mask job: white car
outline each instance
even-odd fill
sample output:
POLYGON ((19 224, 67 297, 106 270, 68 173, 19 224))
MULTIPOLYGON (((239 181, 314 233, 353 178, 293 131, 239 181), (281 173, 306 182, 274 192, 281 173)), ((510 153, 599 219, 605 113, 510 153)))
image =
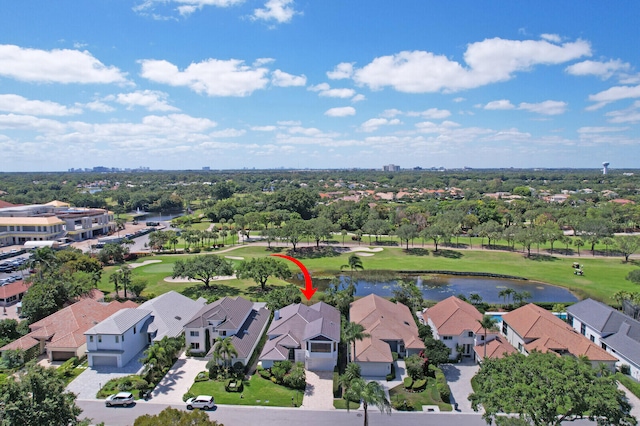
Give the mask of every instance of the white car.
POLYGON ((189 398, 186 402, 187 409, 191 410, 195 408, 204 409, 211 409, 215 406, 214 397, 206 395, 200 395, 194 398, 189 398))
POLYGON ((134 403, 134 397, 132 393, 128 392, 120 392, 113 395, 108 396, 105 401, 106 406, 109 407, 119 405, 127 406, 134 403))

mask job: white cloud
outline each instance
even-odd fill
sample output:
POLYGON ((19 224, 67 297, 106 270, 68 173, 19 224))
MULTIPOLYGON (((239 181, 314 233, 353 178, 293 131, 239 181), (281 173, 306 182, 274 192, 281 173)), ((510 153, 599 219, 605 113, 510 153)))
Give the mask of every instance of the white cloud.
POLYGON ((416 112, 407 112, 407 116, 417 117, 421 117, 429 119, 443 119, 448 117, 451 115, 451 111, 436 108, 431 108, 424 111, 416 112))
POLYGON ((11 94, 7 94, 3 95, 0 95, 0 111, 22 114, 40 116, 66 116, 83 113, 80 108, 69 108, 63 105, 51 101, 29 100, 19 95, 11 94))
POLYGON ((399 119, 391 119, 391 120, 384 118, 374 118, 366 121, 360 126, 360 130, 364 132, 372 132, 378 130, 378 128, 382 126, 393 125, 397 125, 401 123, 399 119))
POLYGON ((294 0, 269 0, 265 3, 264 8, 255 9, 252 17, 254 20, 275 21, 278 23, 286 23, 290 22, 294 15, 300 13, 295 10, 293 6, 294 0))
POLYGON ((329 83, 322 83, 317 85, 308 87, 308 90, 318 92, 321 97, 343 98, 347 98, 354 97, 356 94, 355 90, 347 88, 331 89, 329 83))
POLYGON ((276 130, 278 128, 277 127, 272 125, 268 125, 266 126, 254 126, 250 128, 252 131, 271 132, 276 130))
POLYGON ((5 114, 7 115, 0 115, 0 129, 19 130, 35 131, 45 133, 58 132, 62 132, 66 129, 66 125, 56 120, 39 118, 29 115, 5 114))
POLYGON ((353 74, 353 63, 340 63, 333 70, 326 73, 328 78, 333 80, 351 78, 353 74))
POLYGON ((545 40, 555 43, 559 43, 561 42, 561 38, 559 35, 555 34, 541 34, 541 36, 540 37, 545 40))
POLYGON ((97 100, 98 101, 94 101, 84 104, 77 104, 78 106, 83 107, 89 110, 97 112, 104 112, 102 113, 111 112, 115 110, 115 109, 109 105, 101 101, 97 100))
POLYGON ((301 122, 296 120, 286 120, 282 121, 277 121, 277 124, 281 126, 300 126, 301 124, 301 122))
POLYGON ((182 16, 188 16, 196 11, 201 10, 204 6, 227 7, 244 3, 245 0, 144 0, 142 3, 134 7, 133 10, 138 13, 151 16, 155 19, 162 20, 170 19, 165 15, 156 13, 156 7, 159 5, 171 5, 176 4, 175 10, 182 16))
POLYGON ((591 55, 590 43, 582 40, 556 45, 544 40, 526 40, 522 41, 495 38, 469 44, 464 54, 465 66, 444 56, 424 51, 404 51, 391 56, 378 57, 362 68, 355 70, 353 78, 356 83, 369 86, 373 91, 389 86, 398 91, 410 93, 449 92, 479 87, 488 84, 512 79, 514 72, 529 71, 533 66, 541 64, 558 64, 582 57, 591 55))
POLYGON ((636 123, 640 122, 640 101, 635 101, 633 105, 623 110, 613 111, 604 114, 609 117, 608 121, 612 123, 636 123))
POLYGON ((351 116, 355 115, 356 111, 355 108, 349 106, 347 107, 340 107, 332 108, 326 111, 324 114, 331 117, 340 117, 351 116))
POLYGON ((383 117, 388 118, 392 118, 402 114, 404 113, 400 110, 396 109, 386 109, 388 110, 384 110, 380 115, 383 117))
POLYGON ((115 101, 125 106, 129 109, 133 109, 134 106, 140 106, 145 108, 150 111, 178 111, 179 109, 168 104, 167 101, 168 94, 163 92, 150 90, 142 90, 124 94, 118 94, 115 101))
POLYGON ((351 100, 352 103, 361 102, 359 101, 363 101, 367 98, 364 95, 360 94, 356 94, 351 100))
POLYGON ((507 110, 514 109, 515 107, 509 100, 503 99, 501 100, 492 101, 486 104, 483 108, 487 110, 507 110))
POLYGON ((587 60, 569 66, 565 69, 567 73, 578 76, 594 75, 599 77, 604 80, 608 79, 618 71, 625 71, 630 69, 630 64, 625 63, 618 59, 619 60, 610 60, 607 62, 603 62, 587 60))
POLYGON ((176 65, 164 60, 140 60, 142 67, 141 76, 155 82, 167 84, 174 86, 185 86, 198 93, 205 93, 210 96, 232 96, 241 97, 249 95, 255 90, 264 89, 269 81, 267 77, 269 70, 263 67, 252 67, 244 64, 244 61, 235 59, 226 60, 210 59, 202 62, 190 64, 184 71, 180 71, 176 65))
POLYGON ((453 102, 459 103, 464 101, 467 100, 463 97, 457 97, 453 99, 453 102))
POLYGON ((585 133, 601 133, 620 132, 625 131, 629 129, 629 127, 606 127, 603 126, 599 127, 582 127, 577 130, 577 132, 582 134, 585 133))
POLYGON ((272 73, 272 85, 279 87, 304 86, 306 85, 306 75, 297 76, 284 72, 278 69, 272 73))
POLYGON ((624 99, 636 98, 640 97, 640 85, 635 86, 615 86, 593 95, 589 95, 589 100, 597 103, 587 108, 587 110, 595 110, 609 103, 624 99))
POLYGON ((0 76, 10 77, 20 81, 50 83, 64 83, 97 84, 126 83, 126 73, 121 72, 117 67, 106 66, 86 51, 63 49, 56 49, 49 51, 21 47, 13 45, 0 45, 0 76))
POLYGON ((246 134, 246 130, 242 129, 237 129, 230 128, 222 130, 213 132, 212 131, 209 135, 212 137, 229 138, 234 137, 238 137, 242 136, 246 134))

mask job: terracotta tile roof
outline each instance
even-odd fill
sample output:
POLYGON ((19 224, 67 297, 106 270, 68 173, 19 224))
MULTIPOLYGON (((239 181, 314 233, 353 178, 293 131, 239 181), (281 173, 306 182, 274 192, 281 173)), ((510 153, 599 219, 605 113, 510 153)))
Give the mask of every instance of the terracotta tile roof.
MULTIPOLYGON (((90 299, 83 299, 45 318, 30 325, 31 332, 21 339, 29 338, 36 340, 47 340, 47 349, 60 347, 69 348, 77 348, 86 342, 83 333, 98 323, 121 309, 138 306, 134 302, 128 301, 123 303, 115 301, 105 305, 90 299)), ((10 344, 0 349, 0 351, 10 349, 10 344)))
POLYGON ((537 350, 541 352, 547 352, 552 351, 559 354, 567 352, 575 356, 586 356, 592 361, 616 361, 616 358, 577 332, 568 324, 558 318, 550 312, 533 304, 528 304, 503 316, 503 320, 524 340, 527 351, 537 350))
POLYGON ((7 299, 25 292, 28 290, 28 284, 21 280, 0 287, 0 299, 7 299))
POLYGON ((431 320, 440 336, 446 335, 449 336, 459 335, 468 330, 477 333, 483 330, 478 321, 482 320, 483 316, 474 306, 454 296, 452 296, 425 310, 424 315, 431 320))
POLYGON ((392 362, 391 352, 385 340, 402 340, 407 349, 424 349, 424 344, 418 336, 418 329, 414 319, 408 307, 402 304, 395 303, 376 295, 372 294, 352 302, 350 309, 350 320, 363 326, 366 333, 371 335, 370 342, 356 342, 356 349, 355 360, 359 361, 382 362, 392 362), (387 349, 383 351, 383 343, 387 349))
POLYGON ((34 347, 39 344, 39 340, 35 339, 27 334, 24 336, 6 345, 0 349, 0 351, 11 350, 16 350, 20 349, 25 351, 34 347))
MULTIPOLYGON (((498 336, 494 339, 489 341, 486 345, 486 354, 487 358, 501 358, 507 355, 518 352, 504 337, 498 336)), ((478 345, 474 347, 475 354, 477 354, 477 358, 482 359, 485 354, 485 350, 484 345, 478 345)))

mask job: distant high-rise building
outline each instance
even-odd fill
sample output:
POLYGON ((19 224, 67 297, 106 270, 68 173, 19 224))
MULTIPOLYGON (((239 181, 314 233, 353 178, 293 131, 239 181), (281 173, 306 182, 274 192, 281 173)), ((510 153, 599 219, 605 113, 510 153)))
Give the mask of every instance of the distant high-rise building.
POLYGON ((608 167, 610 163, 608 162, 604 162, 602 163, 603 167, 603 175, 606 175, 608 171, 608 167))
POLYGON ((208 166, 203 166, 202 169, 204 171, 210 171, 210 167, 208 166))
POLYGON ((388 171, 395 172, 400 171, 400 166, 392 164, 388 164, 390 165, 384 165, 382 170, 384 171, 388 171))

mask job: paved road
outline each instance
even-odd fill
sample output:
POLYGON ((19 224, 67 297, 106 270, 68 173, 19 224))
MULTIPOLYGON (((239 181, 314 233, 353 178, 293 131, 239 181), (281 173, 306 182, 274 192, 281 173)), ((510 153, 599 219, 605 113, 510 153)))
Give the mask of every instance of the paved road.
MULTIPOLYGON (((324 411, 316 411, 300 409, 230 406, 220 406, 209 412, 209 417, 222 423, 226 426, 250 426, 254 425, 269 426, 295 425, 300 426, 361 426, 363 422, 363 411, 352 411, 348 413, 344 410, 324 411)), ((388 415, 370 410, 370 426, 394 425, 415 426, 423 426, 427 424, 443 426, 486 426, 486 422, 478 414, 424 413, 395 413, 388 415)), ((141 401, 130 407, 116 407, 106 408, 103 402, 89 401, 78 401, 78 405, 83 409, 82 415, 93 419, 95 423, 103 421, 108 426, 132 425, 137 417, 146 414, 157 414, 169 405, 141 401)), ((171 405, 175 408, 185 409, 183 405, 171 405)))

